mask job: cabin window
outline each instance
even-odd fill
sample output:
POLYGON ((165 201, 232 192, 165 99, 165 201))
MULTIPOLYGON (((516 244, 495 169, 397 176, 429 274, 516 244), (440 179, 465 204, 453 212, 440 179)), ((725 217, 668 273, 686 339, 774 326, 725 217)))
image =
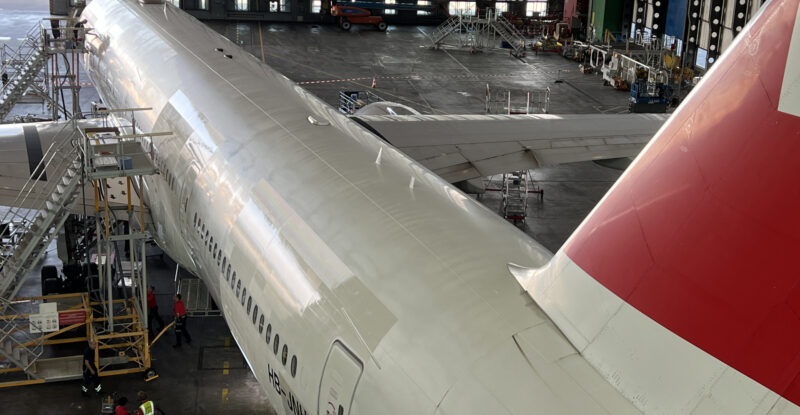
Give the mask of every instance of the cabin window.
POLYGON ((274 354, 277 355, 279 348, 279 334, 276 333, 274 340, 273 347, 274 354))
POLYGON ((288 358, 288 348, 286 344, 284 344, 282 351, 281 357, 281 361, 284 366, 285 366, 288 358))
POLYGON ((226 272, 226 281, 230 278, 231 272, 231 266, 232 265, 228 264, 226 272))
POLYGON ((236 285, 236 287, 235 294, 238 299, 239 295, 239 294, 241 290, 241 280, 239 280, 236 285))
POLYGON ((242 290, 241 300, 241 304, 244 308, 246 296, 247 291, 245 286, 242 290))
POLYGON ((198 222, 197 223, 198 217, 197 219, 197 214, 195 211, 193 219, 193 226, 197 226, 198 222))
POLYGON ((293 378, 296 376, 297 366, 297 359, 296 355, 293 355, 291 361, 291 374, 293 378))
MULTIPOLYGON (((258 327, 259 334, 263 333, 265 318, 264 314, 261 314, 258 327)), ((256 305, 256 309, 257 311, 257 307, 256 305)))
POLYGON ((237 276, 235 270, 231 279, 231 288, 232 290, 234 286, 236 281, 237 276))
MULTIPOLYGON (((247 305, 246 309, 249 316, 250 312, 252 305, 252 297, 248 297, 247 301, 247 305)), ((255 315, 257 314, 255 312, 253 315, 253 324, 255 324, 256 319, 255 315)))
POLYGON ((269 344, 271 339, 271 332, 272 330, 271 323, 267 325, 266 334, 265 339, 266 337, 266 343, 269 344))
POLYGON ((226 266, 227 258, 223 256, 222 262, 221 269, 224 270, 226 266))

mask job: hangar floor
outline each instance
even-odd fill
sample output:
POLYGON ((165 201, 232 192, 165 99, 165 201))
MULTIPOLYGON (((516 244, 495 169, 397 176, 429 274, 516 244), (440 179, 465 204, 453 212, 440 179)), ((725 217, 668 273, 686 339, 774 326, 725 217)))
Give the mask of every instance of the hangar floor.
MULTIPOLYGON (((493 91, 510 91, 515 94, 551 87, 550 113, 626 112, 628 95, 603 86, 598 76, 577 73, 576 64, 557 55, 540 54, 521 59, 512 58, 506 50, 488 50, 475 54, 459 49, 431 50, 426 34, 432 27, 393 26, 383 33, 368 27, 355 27, 349 32, 343 32, 334 25, 233 23, 211 22, 213 28, 298 83, 360 78, 353 81, 308 83, 303 86, 334 106, 340 90, 371 90, 385 99, 406 104, 424 113, 483 113, 485 88, 488 83, 493 91), (376 77, 377 89, 370 89, 372 77, 376 77), (564 82, 554 83, 559 74, 564 82)), ((105 379, 103 385, 107 392, 115 391, 132 398, 138 390, 147 390, 167 414, 274 414, 232 340, 223 319, 214 317, 190 320, 189 327, 195 340, 191 346, 176 350, 171 347, 172 335, 160 341, 153 350, 155 365, 162 377, 146 384, 139 375, 121 376, 105 379), (226 375, 220 361, 228 361, 230 368, 226 375)), ((520 229, 552 251, 557 250, 618 177, 620 173, 588 162, 535 170, 533 177, 544 192, 544 201, 532 200, 528 207, 528 220, 520 229)), ((0 390, 0 405, 12 413, 52 413, 75 414, 100 413, 100 397, 82 398, 78 381, 0 390)), ((148 264, 163 315, 170 314, 174 262, 150 256, 148 264)), ((22 10, 0 28, 0 36, 15 38, 21 36, 44 15, 43 9, 22 10)), ((21 295, 39 295, 39 268, 33 271, 21 295)), ((489 192, 479 200, 496 212, 501 204, 500 194, 489 192)), ((97 96, 92 87, 82 89, 82 103, 87 107, 97 96)), ((15 114, 40 112, 40 105, 15 107, 15 114)), ((45 264, 58 263, 53 246, 45 259, 45 264)))

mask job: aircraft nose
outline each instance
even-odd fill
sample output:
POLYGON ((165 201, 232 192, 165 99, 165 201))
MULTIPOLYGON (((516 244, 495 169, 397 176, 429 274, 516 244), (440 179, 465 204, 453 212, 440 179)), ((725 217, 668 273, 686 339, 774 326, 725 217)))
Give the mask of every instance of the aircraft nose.
POLYGON ((492 414, 504 415, 557 414, 630 414, 640 413, 593 369, 552 324, 548 321, 507 338, 484 357, 473 362, 461 378, 452 385, 437 408, 435 415, 492 414))

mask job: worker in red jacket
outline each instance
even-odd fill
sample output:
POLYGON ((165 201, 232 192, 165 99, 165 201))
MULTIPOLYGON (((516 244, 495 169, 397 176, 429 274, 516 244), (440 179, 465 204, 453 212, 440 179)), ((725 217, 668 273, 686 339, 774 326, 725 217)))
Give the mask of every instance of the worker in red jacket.
MULTIPOLYGON (((159 328, 154 331, 154 333, 159 333, 164 328, 165 324, 158 311, 158 307, 156 299, 154 292, 154 286, 149 286, 147 289, 147 298, 148 318, 147 316, 148 324, 148 331, 153 329, 152 321, 154 320, 159 323, 159 328)), ((152 337, 153 332, 151 331, 150 334, 152 337)))
POLYGON ((130 415, 125 406, 126 406, 128 402, 127 398, 123 396, 118 399, 116 404, 115 411, 115 415, 130 415))
POLYGON ((181 336, 185 337, 187 344, 191 344, 191 337, 186 328, 186 309, 184 304, 181 299, 181 294, 176 294, 174 298, 175 303, 173 309, 175 320, 175 325, 176 343, 173 347, 181 347, 181 336))

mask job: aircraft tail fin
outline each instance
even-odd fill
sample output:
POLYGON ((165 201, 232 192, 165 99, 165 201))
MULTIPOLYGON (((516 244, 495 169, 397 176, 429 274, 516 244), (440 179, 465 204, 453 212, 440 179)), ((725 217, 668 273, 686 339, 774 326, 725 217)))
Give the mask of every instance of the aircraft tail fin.
POLYGON ((797 0, 774 0, 766 4, 665 125, 546 267, 531 274, 514 269, 521 283, 598 372, 645 412, 668 413, 709 412, 734 413, 800 411, 800 273, 793 258, 800 252, 800 104, 800 17, 797 0))

